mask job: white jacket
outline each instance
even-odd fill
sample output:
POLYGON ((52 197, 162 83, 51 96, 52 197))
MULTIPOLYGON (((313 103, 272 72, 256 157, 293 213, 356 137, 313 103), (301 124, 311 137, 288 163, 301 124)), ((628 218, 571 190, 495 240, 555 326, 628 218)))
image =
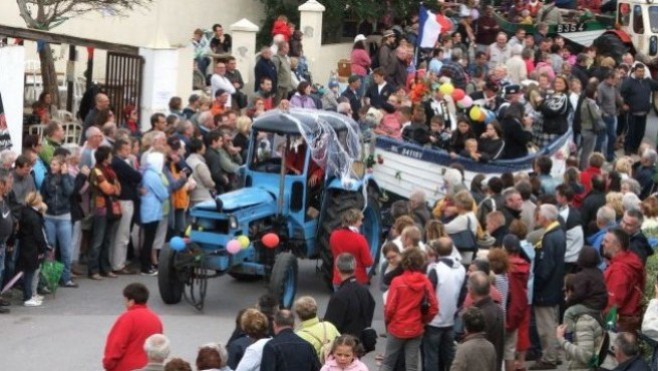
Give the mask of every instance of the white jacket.
POLYGON ((459 297, 466 275, 464 266, 458 261, 451 257, 441 257, 439 261, 428 266, 427 273, 431 278, 433 274, 436 274, 437 283, 436 288, 436 295, 439 305, 439 312, 428 325, 441 328, 453 326, 455 314, 458 308, 458 303, 459 297))
POLYGON ((644 315, 641 328, 641 332, 655 341, 658 341, 658 299, 651 299, 645 312, 644 315))

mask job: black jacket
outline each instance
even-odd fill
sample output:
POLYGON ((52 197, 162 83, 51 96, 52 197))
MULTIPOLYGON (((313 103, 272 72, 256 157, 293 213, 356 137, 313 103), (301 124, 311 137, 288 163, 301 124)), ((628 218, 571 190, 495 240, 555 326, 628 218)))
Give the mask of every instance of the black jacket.
POLYGON ((541 248, 536 250, 534 271, 535 275, 534 284, 534 305, 539 306, 554 306, 562 303, 562 292, 565 272, 564 261, 566 246, 566 234, 562 227, 558 226, 544 234, 541 244, 541 248))
POLYGON ((318 371, 321 367, 318 357, 312 345, 294 333, 290 327, 282 330, 271 340, 264 346, 261 365, 261 371, 287 371, 291 370, 300 371, 318 371))
POLYGON ((571 71, 573 76, 577 78, 581 81, 582 86, 587 86, 588 81, 590 76, 589 71, 585 68, 579 65, 574 65, 571 71))
POLYGON ((32 271, 36 270, 39 266, 40 262, 38 256, 45 253, 48 249, 48 245, 46 240, 44 228, 44 221, 43 216, 31 207, 27 206, 22 209, 19 225, 18 237, 20 244, 17 265, 17 271, 23 270, 32 271))
POLYGON ((367 288, 359 283, 352 277, 342 282, 338 290, 334 292, 330 300, 323 320, 332 323, 341 334, 350 334, 360 339, 362 330, 371 326, 375 308, 375 301, 367 288))
POLYGON ((588 194, 583 201, 580 208, 581 214, 581 219, 583 223, 583 227, 585 236, 593 235, 598 230, 595 225, 596 221, 596 214, 600 207, 604 206, 606 203, 605 197, 605 193, 595 190, 591 190, 588 194))
POLYGON ((599 255, 595 248, 584 246, 581 250, 578 257, 577 264, 583 269, 575 274, 573 281, 573 291, 566 301, 566 307, 578 304, 582 304, 591 309, 598 310, 602 310, 607 307, 608 299, 608 292, 602 271, 597 267, 600 263, 599 255))
POLYGON ((263 78, 266 77, 271 78, 273 90, 275 90, 277 86, 277 73, 276 68, 274 64, 271 59, 259 58, 255 66, 254 73, 255 71, 255 86, 254 91, 257 91, 263 78))
POLYGON ((624 103, 628 105, 631 114, 642 113, 647 114, 651 109, 651 101, 646 97, 650 97, 653 91, 658 90, 658 82, 651 79, 644 79, 628 78, 623 81, 620 91, 621 95, 624 99, 624 103))
POLYGON ((73 222, 83 219, 85 217, 83 208, 81 206, 83 202, 81 192, 87 182, 88 178, 83 173, 78 173, 74 181, 74 190, 70 198, 71 206, 71 217, 73 222))
POLYGON ((348 87, 340 96, 345 97, 349 99, 349 101, 352 111, 352 113, 354 120, 358 120, 359 116, 358 117, 358 113, 361 108, 361 101, 359 96, 352 89, 348 87))
POLYGON ((47 214, 50 215, 63 215, 71 212, 71 207, 70 198, 74 191, 74 181, 73 177, 67 174, 64 175, 60 174, 53 175, 48 173, 43 182, 41 188, 41 193, 44 201, 48 207, 47 214))
POLYGON ((504 149, 505 143, 502 139, 480 138, 478 141, 478 150, 482 156, 482 159, 486 161, 492 161, 497 159, 501 157, 503 153, 504 149))
POLYGON ((638 256, 644 265, 645 265, 648 257, 653 254, 653 250, 650 245, 646 237, 641 231, 630 237, 630 250, 638 256))
POLYGON ((371 106, 378 109, 382 108, 382 105, 387 102, 389 96, 395 92, 395 88, 391 84, 387 83, 382 89, 379 93, 379 87, 374 83, 370 85, 365 94, 365 97, 369 98, 371 106))
POLYGON ((531 142, 533 138, 532 133, 524 129, 520 122, 512 118, 506 118, 502 120, 502 126, 504 134, 505 147, 501 158, 506 159, 512 159, 524 157, 528 154, 527 144, 531 142))
POLYGON ((119 196, 119 200, 137 200, 139 196, 137 191, 142 180, 142 174, 117 156, 113 156, 111 164, 112 169, 114 170, 121 185, 121 192, 119 196))
POLYGON ((429 132, 427 126, 423 123, 412 123, 404 128, 402 132, 402 136, 403 140, 409 142, 414 143, 420 145, 424 145, 429 143, 429 132))

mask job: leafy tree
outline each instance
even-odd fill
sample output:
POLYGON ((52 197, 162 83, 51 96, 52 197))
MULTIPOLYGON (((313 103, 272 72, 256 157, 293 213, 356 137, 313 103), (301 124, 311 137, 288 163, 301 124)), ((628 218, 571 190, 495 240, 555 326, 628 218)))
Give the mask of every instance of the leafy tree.
MULTIPOLYGON (((124 16, 131 11, 139 7, 148 7, 154 0, 16 0, 21 18, 25 21, 27 28, 32 29, 48 31, 53 29, 70 19, 89 12, 103 12, 118 16, 124 16)), ((39 56, 41 67, 42 80, 44 91, 50 93, 54 104, 59 105, 59 95, 57 85, 57 78, 52 51, 48 43, 39 45, 39 56)))
MULTIPOLYGON (((404 19, 418 10, 421 0, 316 0, 324 5, 326 9, 323 15, 323 42, 339 42, 343 35, 343 30, 346 22, 352 22, 358 25, 364 22, 375 24, 386 16, 396 19, 404 19)), ((305 0, 260 0, 265 6, 265 20, 259 35, 259 41, 263 46, 271 41, 271 30, 274 19, 280 14, 284 14, 294 23, 298 25, 299 13, 297 7, 305 2, 305 0)))

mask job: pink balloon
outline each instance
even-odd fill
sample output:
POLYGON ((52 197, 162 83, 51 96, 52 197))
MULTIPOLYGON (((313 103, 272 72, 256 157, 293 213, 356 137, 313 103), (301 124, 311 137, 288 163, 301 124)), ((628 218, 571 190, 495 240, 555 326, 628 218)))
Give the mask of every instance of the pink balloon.
POLYGON ((235 239, 230 241, 229 241, 226 247, 226 248, 229 253, 234 255, 241 251, 241 245, 239 241, 235 239))
POLYGON ((465 95, 461 100, 457 102, 458 106, 459 106, 466 109, 471 107, 473 105, 473 101, 471 97, 467 95, 465 95))

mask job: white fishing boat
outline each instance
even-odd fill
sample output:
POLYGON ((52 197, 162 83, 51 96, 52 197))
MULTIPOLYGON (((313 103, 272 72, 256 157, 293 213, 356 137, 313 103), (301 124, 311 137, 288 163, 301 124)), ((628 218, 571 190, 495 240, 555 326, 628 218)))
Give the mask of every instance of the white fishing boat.
POLYGON ((522 158, 507 160, 497 160, 487 163, 481 163, 459 156, 453 159, 448 152, 424 147, 412 143, 404 142, 386 137, 378 137, 375 142, 373 175, 379 186, 386 191, 402 197, 407 198, 415 191, 420 190, 424 191, 430 204, 442 198, 445 194, 443 175, 452 163, 460 163, 465 168, 464 181, 465 185, 470 188, 471 181, 478 174, 483 174, 488 178, 508 172, 516 173, 521 172, 532 173, 534 160, 541 155, 548 155, 553 159, 552 176, 560 178, 566 169, 566 160, 569 154, 569 142, 573 134, 570 130, 550 145, 522 158))

